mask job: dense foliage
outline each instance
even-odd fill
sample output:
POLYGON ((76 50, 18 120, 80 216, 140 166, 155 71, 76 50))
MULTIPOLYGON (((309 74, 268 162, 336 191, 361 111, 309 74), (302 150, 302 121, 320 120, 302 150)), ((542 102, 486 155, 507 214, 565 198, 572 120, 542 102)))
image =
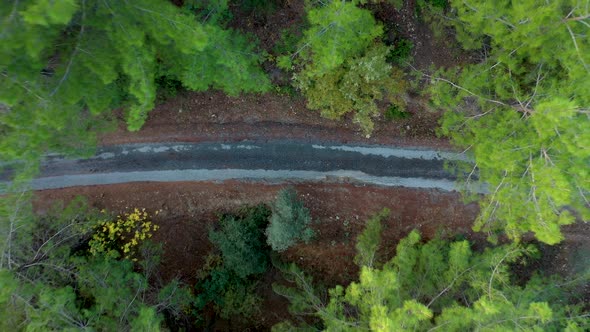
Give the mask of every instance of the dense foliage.
POLYGON ((387 98, 390 102, 394 101, 394 93, 401 90, 401 85, 392 76, 392 67, 385 60, 391 49, 375 41, 384 34, 382 26, 376 22, 369 10, 359 8, 356 1, 329 1, 318 7, 308 7, 307 15, 310 26, 304 31, 299 50, 293 53, 290 58, 282 57, 278 63, 285 67, 291 67, 291 58, 296 58, 296 62, 301 69, 295 76, 296 85, 307 98, 309 109, 320 110, 323 116, 334 119, 339 119, 347 113, 354 112, 354 120, 368 136, 373 130, 372 119, 380 114, 375 101, 387 98))
POLYGON ((14 229, 8 242, 3 247, 0 271, 0 319, 1 329, 8 331, 24 330, 33 331, 86 329, 99 330, 142 330, 155 331, 163 327, 164 317, 169 323, 179 319, 191 305, 192 297, 188 289, 176 281, 165 285, 151 280, 161 249, 148 242, 143 242, 134 262, 129 259, 121 259, 115 251, 90 253, 88 243, 96 226, 109 216, 88 210, 81 200, 76 200, 64 209, 57 209, 43 217, 31 219, 28 229, 14 229))
MULTIPOLYGON (((157 229, 143 209, 116 217, 89 209, 80 200, 40 217, 34 215, 26 183, 47 153, 89 155, 96 143, 96 133, 108 127, 116 108, 122 109, 129 131, 139 130, 156 103, 159 86, 161 99, 174 94, 180 87, 196 91, 218 89, 230 95, 267 91, 270 82, 260 67, 263 60, 251 38, 226 28, 233 11, 255 15, 270 13, 278 1, 242 0, 186 0, 180 8, 164 0, 123 1, 113 0, 23 0, 0 3, 0 169, 8 165, 17 177, 0 201, 0 330, 145 330, 174 329, 182 319, 190 327, 207 325, 194 316, 212 310, 225 320, 256 318, 262 300, 257 292, 275 254, 312 238, 311 215, 292 189, 282 190, 270 209, 262 205, 221 216, 219 225, 208 233, 214 248, 192 290, 176 280, 166 284, 154 277, 162 249, 148 240, 157 229)), ((425 242, 415 230, 398 244, 395 258, 385 262, 378 256, 383 220, 389 214, 387 208, 367 221, 365 231, 357 238, 355 262, 359 268, 358 281, 321 293, 308 275, 294 264, 277 266, 297 289, 279 283, 272 287, 291 302, 291 312, 315 317, 300 320, 298 327, 333 331, 472 330, 589 330, 587 307, 578 306, 575 287, 588 280, 588 273, 571 280, 537 274, 515 277, 514 267, 532 262, 538 250, 519 243, 524 233, 533 232, 540 241, 553 245, 564 239, 560 226, 590 219, 590 38, 589 1, 559 0, 549 1, 419 0, 414 3, 428 23, 439 24, 435 35, 453 29, 459 43, 476 58, 474 63, 428 74, 432 103, 445 111, 440 131, 473 156, 476 165, 458 165, 468 185, 474 175, 489 186, 474 229, 488 232, 493 241, 504 231, 515 243, 475 251, 469 242, 435 239, 425 242)), ((389 104, 386 119, 406 118, 403 72, 391 65, 405 62, 413 47, 410 41, 398 38, 392 47, 382 44, 384 29, 368 9, 384 0, 306 1, 306 22, 284 31, 274 50, 280 68, 294 70, 294 85, 306 96, 308 107, 333 120, 351 115, 367 137, 373 130, 373 120, 380 115, 379 101, 389 104)), ((293 322, 283 322, 274 329, 294 330, 293 322)), ((390 0, 399 10, 403 1, 390 0)))
MULTIPOLYGON (((578 282, 588 282, 589 273, 578 279, 563 281, 556 277, 535 275, 523 284, 516 284, 511 273, 511 265, 536 252, 535 248, 518 246, 514 244, 488 248, 481 252, 473 251, 468 241, 448 241, 439 238, 423 243, 418 232, 414 230, 398 244, 395 257, 379 268, 374 268, 372 259, 357 259, 360 269, 359 280, 345 287, 337 286, 329 291, 329 299, 325 302, 313 286, 310 278, 293 264, 282 268, 286 278, 296 285, 297 289, 278 284, 273 285, 273 290, 291 300, 290 310, 296 314, 313 314, 321 320, 314 328, 329 331, 353 331, 362 330, 385 331, 425 331, 433 329, 442 329, 446 331, 462 331, 477 330, 492 331, 537 330, 558 330, 581 331, 589 327, 586 313, 582 312, 583 307, 574 303, 578 282)), ((377 247, 375 242, 372 247, 366 244, 368 239, 376 239, 375 234, 377 215, 360 238, 357 257, 373 257, 377 247)), ((284 322, 274 327, 274 331, 293 330, 292 322, 284 322)))
POLYGON ((199 91, 215 88, 234 95, 244 91, 264 91, 268 86, 268 80, 259 66, 260 57, 253 53, 253 44, 243 36, 212 23, 199 23, 193 15, 161 0, 131 1, 66 0, 62 1, 28 0, 0 2, 0 44, 0 150, 0 159, 7 161, 27 161, 27 167, 34 168, 41 155, 48 152, 77 153, 93 148, 96 132, 104 123, 103 119, 116 107, 125 106, 127 123, 130 130, 139 130, 153 107, 156 94, 155 80, 162 75, 181 81, 186 88, 199 91))
POLYGON ((503 230, 513 239, 518 239, 524 233, 532 231, 540 241, 552 244, 563 240, 559 226, 573 223, 576 219, 590 220, 589 194, 590 136, 590 39, 585 36, 590 26, 590 15, 587 4, 577 1, 559 0, 540 4, 536 1, 501 2, 495 1, 450 1, 457 14, 453 24, 457 32, 457 38, 466 49, 480 50, 482 58, 479 63, 446 73, 449 79, 434 78, 433 100, 446 111, 441 132, 453 138, 454 142, 469 149, 474 156, 481 180, 489 184, 489 193, 481 202, 481 214, 476 225, 476 229, 488 231, 503 230))
POLYGON ((144 241, 152 237, 153 233, 160 227, 152 223, 149 219, 149 215, 144 209, 140 210, 136 208, 130 213, 124 213, 123 217, 117 216, 116 220, 106 220, 101 222, 97 225, 93 235, 89 242, 89 252, 92 254, 100 254, 120 256, 133 259, 137 249, 144 241))
POLYGON ((308 209, 297 198, 297 194, 293 188, 288 188, 280 191, 272 205, 272 214, 270 218, 269 224, 266 230, 267 242, 273 250, 280 252, 285 250, 297 243, 299 241, 309 242, 312 238, 314 234, 313 230, 308 226, 311 222, 311 217, 308 209))
POLYGON ((263 204, 252 207, 244 206, 235 214, 221 215, 218 231, 209 231, 209 239, 220 253, 219 260, 214 256, 209 256, 209 262, 201 272, 201 279, 196 287, 198 294, 196 300, 196 306, 199 310, 211 303, 219 316, 225 319, 247 319, 257 312, 260 301, 254 290, 259 278, 269 267, 270 249, 266 244, 264 232, 271 213, 263 204))
POLYGON ((268 222, 270 212, 263 204, 250 209, 246 207, 238 214, 224 216, 220 221, 218 231, 212 230, 209 233, 209 239, 221 252, 224 266, 234 272, 240 277, 244 278, 251 275, 263 273, 268 268, 268 251, 265 239, 264 230, 268 222))

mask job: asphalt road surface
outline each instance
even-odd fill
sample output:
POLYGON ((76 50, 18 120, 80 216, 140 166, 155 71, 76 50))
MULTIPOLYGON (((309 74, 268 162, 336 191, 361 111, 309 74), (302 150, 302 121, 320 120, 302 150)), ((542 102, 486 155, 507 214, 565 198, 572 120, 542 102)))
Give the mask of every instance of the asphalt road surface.
MULTIPOLYGON (((122 183, 142 181, 220 181, 234 179, 275 182, 298 181, 335 181, 386 186, 398 186, 420 188, 436 188, 448 191, 456 190, 455 176, 444 168, 445 161, 468 161, 464 155, 445 151, 400 148, 381 146, 357 146, 323 143, 314 144, 289 141, 225 143, 167 143, 120 145, 100 148, 94 157, 87 159, 67 159, 57 156, 50 156, 43 162, 40 176, 31 183, 33 189, 37 190, 61 188, 75 186, 122 183)), ((0 174, 0 182, 10 181, 10 171, 0 174)), ((473 190, 482 191, 477 185, 473 190)))

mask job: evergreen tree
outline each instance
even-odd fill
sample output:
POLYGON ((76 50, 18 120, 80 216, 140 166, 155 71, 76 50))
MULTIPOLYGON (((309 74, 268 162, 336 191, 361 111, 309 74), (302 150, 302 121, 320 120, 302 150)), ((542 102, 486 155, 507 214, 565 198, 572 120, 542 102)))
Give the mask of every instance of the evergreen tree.
POLYGON ((324 6, 308 8, 307 17, 311 27, 304 32, 304 42, 306 47, 301 50, 303 57, 313 63, 314 71, 325 72, 335 69, 341 65, 349 58, 361 54, 373 43, 374 39, 382 35, 383 29, 381 25, 377 24, 370 11, 358 8, 355 1, 350 2, 342 1, 327 1, 324 6))
POLYGON ((370 11, 357 7, 358 1, 328 1, 323 6, 307 8, 307 17, 311 26, 304 31, 299 50, 289 57, 282 57, 278 59, 281 66, 288 68, 292 67, 291 58, 297 57, 296 62, 301 69, 295 76, 296 85, 307 98, 309 108, 321 111, 322 116, 333 119, 340 119, 343 115, 353 112, 355 120, 367 136, 373 131, 372 119, 380 114, 374 101, 386 98, 391 102, 404 104, 400 98, 393 97, 402 90, 402 85, 392 79, 392 67, 385 61, 390 48, 374 42, 383 34, 383 27, 376 22, 370 11))
POLYGON ((90 150, 94 144, 96 131, 101 128, 101 121, 114 107, 125 106, 128 129, 139 130, 153 106, 156 92, 155 79, 160 75, 180 80, 189 89, 201 91, 211 88, 221 89, 234 95, 244 91, 264 91, 270 84, 259 66, 260 57, 253 53, 253 48, 244 37, 212 23, 201 24, 191 15, 167 1, 156 0, 136 1, 90 0, 67 0, 61 1, 27 0, 0 3, 0 112, 0 158, 4 161, 27 161, 33 169, 40 156, 48 152, 70 153, 90 150))
POLYGON ((223 217, 220 221, 220 225, 219 230, 210 230, 209 235, 209 239, 221 252, 224 267, 228 270, 234 272, 239 278, 245 278, 251 275, 264 273, 268 267, 268 248, 265 241, 264 230, 267 225, 270 212, 263 204, 255 207, 245 208, 236 215, 228 215, 223 217))
POLYGON ((88 210, 81 200, 76 200, 64 209, 56 208, 43 217, 33 217, 26 228, 13 229, 3 247, 0 269, 0 328, 7 331, 25 330, 32 331, 63 330, 147 330, 159 331, 163 325, 164 313, 170 323, 182 317, 193 301, 190 292, 176 280, 164 286, 154 282, 148 283, 154 266, 159 264, 159 248, 144 243, 141 256, 136 262, 101 253, 93 255, 88 249, 88 240, 106 215, 88 210))
POLYGON ((208 304, 212 304, 217 314, 224 319, 239 320, 250 319, 259 310, 260 298, 255 292, 258 280, 268 267, 270 248, 265 244, 264 230, 271 212, 263 205, 250 207, 246 206, 241 208, 237 214, 221 216, 218 231, 210 230, 209 239, 221 253, 220 259, 212 259, 207 263, 200 280, 195 287, 198 294, 195 301, 195 305, 198 310, 204 309, 208 304))
POLYGON ((382 220, 390 215, 390 209, 384 208, 381 212, 375 215, 368 220, 363 232, 358 236, 356 246, 357 254, 354 259, 355 263, 360 267, 366 266, 372 268, 377 261, 377 252, 379 244, 380 244, 382 228, 382 220))
MULTIPOLYGON (((295 314, 313 314, 321 320, 321 324, 314 326, 327 331, 354 331, 361 330, 384 331, 426 331, 434 329, 449 331, 467 331, 472 330, 495 331, 535 330, 554 331, 566 329, 572 331, 581 331, 588 328, 588 313, 583 313, 583 304, 576 304, 576 288, 589 281, 590 271, 580 277, 565 282, 559 278, 535 275, 522 285, 515 284, 510 265, 523 261, 525 257, 535 253, 535 248, 512 244, 486 249, 482 252, 473 252, 468 241, 450 241, 437 238, 423 244, 419 232, 413 231, 398 244, 395 257, 379 268, 365 264, 360 266, 359 280, 345 287, 337 286, 329 291, 329 300, 322 301, 308 276, 294 265, 281 268, 287 279, 295 284, 297 288, 278 285, 272 285, 276 292, 288 298, 292 304, 290 310, 295 314)), ((369 238, 362 236, 357 247, 364 258, 378 247, 360 244, 369 238)), ((292 323, 284 322, 275 327, 275 331, 295 329, 292 323)), ((372 222, 369 228, 376 228, 372 222)))
POLYGON ((281 252, 287 249, 295 244, 299 241, 309 242, 314 234, 313 230, 308 227, 311 222, 311 217, 308 209, 303 206, 302 202, 298 200, 295 190, 291 188, 280 190, 272 206, 272 214, 270 218, 269 224, 266 230, 267 242, 273 250, 281 252))
POLYGON ((442 125, 442 133, 451 137, 456 144, 467 148, 474 156, 480 179, 489 185, 489 193, 481 202, 481 213, 476 223, 476 230, 494 231, 503 230, 513 239, 519 239, 522 234, 532 231, 540 241, 551 244, 562 241, 560 226, 570 224, 577 220, 590 220, 589 194, 590 136, 590 39, 584 37, 590 23, 589 9, 580 2, 563 0, 540 4, 536 1, 503 2, 477 1, 450 1, 458 16, 453 25, 457 32, 457 39, 468 49, 480 50, 483 59, 478 63, 445 73, 449 79, 434 77, 433 101, 446 111, 442 125))

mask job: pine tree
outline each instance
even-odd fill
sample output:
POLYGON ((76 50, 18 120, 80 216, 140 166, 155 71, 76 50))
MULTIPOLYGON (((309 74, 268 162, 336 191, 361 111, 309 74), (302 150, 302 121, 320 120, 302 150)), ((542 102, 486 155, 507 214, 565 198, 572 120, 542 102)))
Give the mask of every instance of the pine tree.
POLYGON ((189 89, 201 91, 211 88, 221 89, 231 94, 264 91, 270 84, 259 66, 260 58, 245 38, 234 32, 213 24, 200 24, 195 17, 165 1, 66 0, 62 1, 28 0, 0 3, 0 108, 0 157, 3 161, 26 160, 33 169, 40 156, 49 152, 72 153, 91 152, 96 140, 95 135, 112 109, 121 106, 125 106, 128 129, 139 130, 153 107, 156 93, 155 79, 159 76, 168 76, 179 80, 189 89))
POLYGON ((25 330, 30 331, 65 330, 148 330, 159 331, 164 324, 163 316, 165 311, 170 322, 183 315, 193 300, 189 290, 176 280, 160 287, 157 282, 149 283, 151 266, 159 265, 159 247, 146 245, 142 247, 142 255, 135 264, 132 260, 109 255, 90 253, 87 246, 88 240, 105 217, 104 213, 90 210, 82 200, 75 200, 65 208, 56 207, 43 217, 32 216, 27 226, 12 229, 8 241, 2 247, 0 266, 0 328, 7 331, 25 330))
POLYGON ((390 215, 390 209, 384 208, 381 212, 375 215, 368 220, 364 230, 357 238, 356 248, 357 254, 354 260, 359 267, 367 266, 372 268, 377 260, 377 250, 381 240, 382 224, 382 220, 390 215))
POLYGON ((280 190, 272 206, 272 214, 270 218, 269 224, 266 230, 267 242, 274 250, 280 252, 285 250, 294 245, 299 241, 309 242, 314 235, 313 230, 308 226, 311 222, 311 217, 309 211, 297 198, 297 194, 293 188, 280 190))
POLYGON ((481 50, 482 58, 480 63, 445 73, 448 78, 434 78, 433 101, 446 110, 442 125, 442 133, 451 137, 456 144, 468 148, 474 156, 480 179, 489 185, 489 194, 480 202, 481 212, 474 228, 488 232, 505 231, 512 239, 519 239, 523 233, 532 231, 540 241, 551 244, 562 241, 560 226, 570 224, 577 220, 590 220, 589 194, 590 174, 587 169, 590 164, 590 125, 588 109, 590 102, 590 41, 585 37, 590 21, 587 5, 563 0, 540 4, 535 1, 501 2, 479 1, 450 1, 458 16, 453 25, 457 32, 457 39, 468 49, 481 50))
POLYGON ((211 229, 209 233, 209 239, 221 252, 224 267, 241 278, 245 278, 251 275, 264 273, 268 267, 268 248, 265 241, 264 230, 267 225, 270 211, 263 205, 252 207, 245 207, 236 216, 232 215, 224 216, 220 221, 220 226, 218 230, 211 229))
POLYGON ((291 67, 291 58, 295 58, 297 67, 301 68, 295 76, 296 85, 306 97, 310 109, 319 110, 324 118, 339 119, 347 113, 354 113, 354 120, 367 136, 373 131, 373 119, 380 114, 375 101, 383 99, 403 105, 402 98, 396 97, 403 89, 401 84, 392 79, 392 68, 386 61, 386 56, 391 49, 374 41, 383 35, 383 28, 376 21, 369 10, 357 7, 358 1, 328 1, 324 6, 307 8, 307 17, 311 26, 304 31, 299 50, 289 58, 281 57, 278 62, 285 67, 291 67))
MULTIPOLYGON (((554 331, 567 328, 572 331, 581 331, 589 326, 582 306, 575 303, 576 288, 582 283, 589 281, 588 274, 566 282, 556 277, 535 275, 523 286, 513 284, 510 265, 533 253, 535 249, 512 244, 488 249, 480 253, 472 251, 467 241, 451 241, 436 239, 423 243, 419 232, 413 231, 398 244, 395 257, 378 269, 367 265, 361 267, 358 280, 345 287, 337 286, 329 291, 329 300, 323 302, 309 277, 294 265, 281 268, 287 279, 295 284, 296 288, 272 285, 276 292, 288 298, 293 305, 291 309, 294 314, 313 314, 321 319, 321 331, 355 331, 360 330, 383 331, 428 331, 432 329, 442 329, 446 331, 468 331, 472 330, 497 331, 535 330, 554 331)), ((289 321, 277 325, 275 331, 290 330, 296 328, 289 321)))

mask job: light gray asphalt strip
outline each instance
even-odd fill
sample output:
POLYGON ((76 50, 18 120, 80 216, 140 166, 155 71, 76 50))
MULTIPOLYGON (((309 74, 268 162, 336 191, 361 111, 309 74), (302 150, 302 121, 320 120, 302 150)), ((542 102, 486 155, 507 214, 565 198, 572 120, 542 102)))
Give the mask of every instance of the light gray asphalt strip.
POLYGON ((222 170, 175 170, 131 172, 117 172, 102 174, 69 175, 39 178, 32 181, 33 190, 54 189, 76 186, 117 184, 122 183, 150 181, 155 182, 204 181, 221 181, 234 179, 249 180, 264 180, 281 182, 288 181, 344 181, 355 182, 385 186, 397 186, 417 188, 433 188, 448 191, 456 190, 455 183, 449 180, 437 180, 417 178, 383 177, 371 176, 359 171, 333 171, 327 172, 280 170, 259 170, 226 169, 222 170))

